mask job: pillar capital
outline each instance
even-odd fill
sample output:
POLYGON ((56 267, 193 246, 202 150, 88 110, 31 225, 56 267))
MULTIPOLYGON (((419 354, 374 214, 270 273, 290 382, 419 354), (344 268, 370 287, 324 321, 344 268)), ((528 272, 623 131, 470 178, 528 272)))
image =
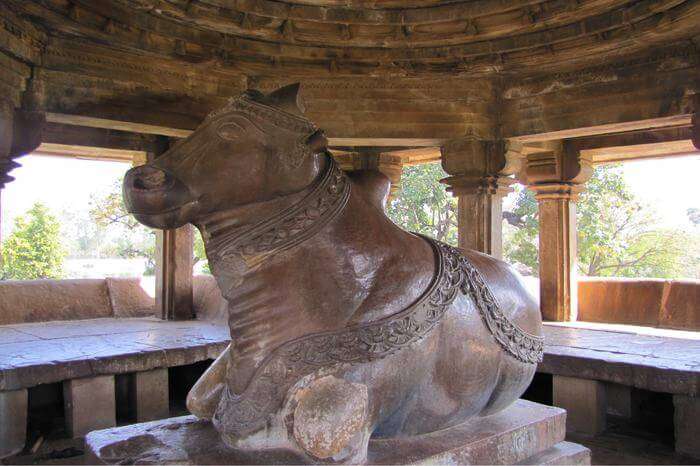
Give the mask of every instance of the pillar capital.
POLYGON ((489 176, 505 176, 513 173, 508 170, 509 166, 506 160, 505 153, 505 143, 500 140, 486 140, 477 138, 473 136, 468 136, 461 138, 449 140, 441 146, 441 158, 443 169, 452 176, 462 176, 476 178, 483 178, 489 176))
POLYGON ((570 144, 564 141, 547 141, 538 143, 525 145, 521 150, 523 161, 519 177, 528 186, 543 184, 557 184, 580 185, 589 180, 593 172, 592 160, 590 156, 581 154, 581 151, 577 150, 570 144))
POLYGON ((504 196, 513 191, 512 185, 517 181, 512 177, 488 175, 480 177, 465 175, 458 175, 442 179, 441 182, 447 185, 447 190, 456 196, 472 194, 484 194, 500 196, 504 196))
POLYGON ((549 199, 554 200, 562 200, 577 201, 579 195, 584 189, 584 185, 580 184, 566 183, 542 183, 540 184, 529 185, 528 188, 534 192, 536 200, 545 200, 549 199))
POLYGON ((511 185, 516 181, 510 175, 512 166, 507 161, 504 141, 484 140, 471 136, 447 141, 441 148, 442 167, 451 176, 440 181, 448 186, 447 190, 458 198, 458 228, 459 246, 465 249, 472 249, 492 255, 498 258, 502 257, 502 198, 512 191, 511 185))

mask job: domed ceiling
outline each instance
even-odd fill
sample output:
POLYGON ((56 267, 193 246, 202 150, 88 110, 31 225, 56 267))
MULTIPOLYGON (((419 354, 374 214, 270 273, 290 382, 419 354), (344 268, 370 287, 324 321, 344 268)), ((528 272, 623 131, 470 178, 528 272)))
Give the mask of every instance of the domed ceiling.
POLYGON ((294 75, 418 75, 428 73, 472 74, 529 71, 548 71, 573 67, 579 64, 598 64, 679 41, 698 41, 700 30, 700 0, 443 0, 307 0, 285 1, 263 0, 6 0, 24 15, 46 28, 53 36, 70 36, 115 47, 195 63, 235 68, 250 74, 278 73, 282 70, 294 75))

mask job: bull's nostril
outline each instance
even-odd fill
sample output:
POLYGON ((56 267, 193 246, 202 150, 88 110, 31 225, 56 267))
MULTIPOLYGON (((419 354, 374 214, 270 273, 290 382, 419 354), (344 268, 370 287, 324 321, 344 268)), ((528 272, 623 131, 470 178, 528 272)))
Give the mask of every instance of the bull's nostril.
POLYGON ((141 169, 134 178, 133 184, 134 188, 141 190, 152 190, 162 188, 167 185, 168 178, 165 172, 161 170, 148 167, 141 169))

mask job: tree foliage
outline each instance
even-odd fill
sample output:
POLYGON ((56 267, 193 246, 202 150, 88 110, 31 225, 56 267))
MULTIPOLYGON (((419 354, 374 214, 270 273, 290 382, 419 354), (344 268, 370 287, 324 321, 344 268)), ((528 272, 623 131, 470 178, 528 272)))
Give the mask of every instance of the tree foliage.
POLYGON ((14 222, 14 228, 12 232, 2 245, 2 278, 23 280, 32 279, 50 279, 60 278, 62 274, 62 266, 66 255, 61 242, 60 224, 44 204, 37 202, 23 215, 16 218, 14 222))
MULTIPOLYGON (((682 231, 657 228, 653 209, 637 200, 624 180, 621 165, 604 165, 596 168, 577 204, 578 252, 578 269, 583 275, 594 276, 650 277, 669 278, 695 275, 692 262, 692 254, 688 255, 688 235, 682 231)), ((530 190, 520 189, 513 211, 505 214, 506 219, 513 218, 509 223, 518 227, 508 229, 505 236, 504 253, 506 260, 517 264, 527 273, 537 275, 538 234, 539 226, 537 204, 530 190)))
POLYGON ((117 235, 110 249, 105 253, 126 259, 137 258, 146 258, 146 268, 144 273, 151 276, 155 271, 155 231, 148 228, 137 221, 131 214, 127 212, 122 200, 121 180, 117 180, 108 192, 100 196, 92 196, 90 202, 90 216, 92 220, 98 227, 110 229, 117 235))
POLYGON ((396 197, 387 208, 387 214, 393 221, 404 229, 424 234, 451 244, 457 244, 457 200, 437 181, 447 176, 438 163, 431 163, 406 167, 403 172, 401 180, 401 189, 396 197))

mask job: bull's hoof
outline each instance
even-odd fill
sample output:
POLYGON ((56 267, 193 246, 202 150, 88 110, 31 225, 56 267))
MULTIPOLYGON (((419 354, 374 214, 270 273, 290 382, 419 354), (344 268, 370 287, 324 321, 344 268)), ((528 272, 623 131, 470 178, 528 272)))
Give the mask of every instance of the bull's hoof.
POLYGON ((334 462, 341 461, 361 462, 365 459, 369 437, 368 414, 368 391, 365 385, 352 383, 332 376, 327 376, 319 379, 296 393, 297 404, 294 410, 293 435, 298 445, 310 456, 316 459, 334 462))
POLYGON ((189 411, 194 415, 200 418, 211 420, 216 410, 223 392, 227 370, 227 364, 230 346, 228 346, 205 372, 192 388, 188 394, 186 404, 189 411))

